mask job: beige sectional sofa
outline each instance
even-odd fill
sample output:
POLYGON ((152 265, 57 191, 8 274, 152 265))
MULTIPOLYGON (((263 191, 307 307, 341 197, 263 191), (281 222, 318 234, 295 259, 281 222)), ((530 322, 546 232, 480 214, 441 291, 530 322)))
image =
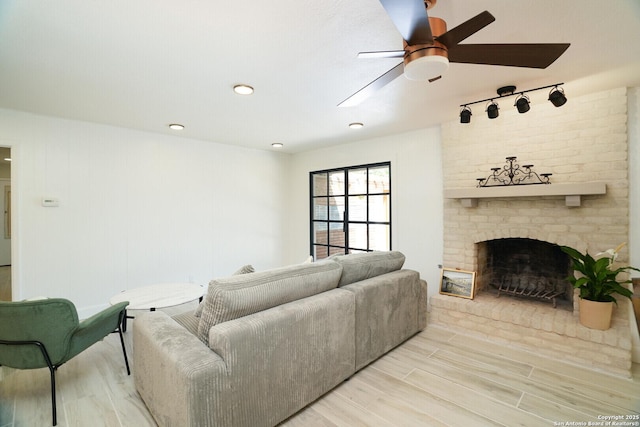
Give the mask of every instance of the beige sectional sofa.
POLYGON ((371 362, 426 327, 427 286, 416 271, 402 269, 405 258, 401 253, 392 251, 344 255, 322 261, 239 275, 211 281, 200 310, 171 317, 162 312, 151 312, 137 317, 134 324, 134 378, 136 387, 159 426, 225 426, 274 426, 315 400, 371 362))

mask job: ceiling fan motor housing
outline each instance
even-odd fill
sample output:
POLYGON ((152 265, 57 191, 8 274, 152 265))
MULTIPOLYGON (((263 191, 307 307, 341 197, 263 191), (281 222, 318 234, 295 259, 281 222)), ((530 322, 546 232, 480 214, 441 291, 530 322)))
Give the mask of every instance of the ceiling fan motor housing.
MULTIPOLYGON (((404 40, 404 48, 405 52, 404 59, 404 72, 406 77, 411 80, 417 80, 422 81, 431 79, 440 76, 443 72, 447 70, 449 65, 447 47, 435 39, 432 44, 424 44, 410 45, 404 40)), ((433 36, 436 37, 446 32, 446 22, 440 18, 433 17, 429 17, 429 21, 433 36)))

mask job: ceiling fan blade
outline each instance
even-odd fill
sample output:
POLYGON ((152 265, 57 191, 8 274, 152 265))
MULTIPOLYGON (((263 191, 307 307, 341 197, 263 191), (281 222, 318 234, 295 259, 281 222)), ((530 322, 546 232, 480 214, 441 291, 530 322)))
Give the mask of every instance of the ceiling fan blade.
POLYGON ((433 43, 433 39, 424 0, 379 0, 382 5, 405 41, 410 45, 423 44, 429 44, 433 43))
POLYGON ((402 62, 397 65, 346 99, 337 105, 340 107, 350 107, 358 104, 381 88, 397 78, 404 73, 404 63, 402 62))
POLYGON ((544 69, 550 65, 565 52, 570 45, 569 43, 559 43, 555 44, 465 44, 450 46, 448 52, 449 62, 508 66, 544 69))
POLYGON ((495 17, 487 11, 481 13, 437 37, 438 41, 448 47, 454 46, 483 28, 495 21, 495 17))
POLYGON ((392 51, 382 51, 362 52, 358 53, 358 58, 403 58, 405 53, 404 50, 396 50, 392 51))

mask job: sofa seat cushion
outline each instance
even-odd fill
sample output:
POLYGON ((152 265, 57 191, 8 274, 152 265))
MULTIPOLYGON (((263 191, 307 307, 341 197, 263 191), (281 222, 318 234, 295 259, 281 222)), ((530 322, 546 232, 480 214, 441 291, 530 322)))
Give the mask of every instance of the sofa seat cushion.
POLYGON ((394 271, 400 270, 405 262, 405 257, 401 252, 395 251, 374 251, 372 252, 332 256, 332 260, 342 265, 343 269, 342 275, 338 286, 341 287, 364 280, 394 271))
POLYGON ((277 306, 326 291, 337 287, 342 273, 342 266, 336 262, 326 261, 317 263, 301 264, 253 273, 212 280, 209 285, 198 327, 198 337, 204 342, 208 344, 209 331, 214 325, 268 309, 277 306))
POLYGON ((200 319, 199 316, 197 316, 190 310, 171 316, 177 323, 178 323, 194 335, 197 335, 197 332, 200 319))

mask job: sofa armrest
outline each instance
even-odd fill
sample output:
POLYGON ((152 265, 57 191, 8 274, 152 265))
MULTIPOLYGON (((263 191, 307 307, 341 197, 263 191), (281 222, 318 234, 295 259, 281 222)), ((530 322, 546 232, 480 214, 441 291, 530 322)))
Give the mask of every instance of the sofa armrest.
POLYGON ((426 321, 426 282, 420 280, 418 272, 406 269, 395 271, 347 285, 340 288, 354 293, 356 304, 356 368, 360 369, 370 363, 423 329, 426 321))
POLYGON ((216 403, 221 401, 217 398, 228 386, 227 366, 222 358, 164 312, 157 311, 138 315, 133 323, 134 363, 134 379, 136 388, 160 426, 197 425, 195 421, 201 418, 202 413, 213 413, 220 410, 216 403), (214 402, 213 406, 204 406, 209 402, 214 402), (203 400, 202 396, 211 396, 203 400))

